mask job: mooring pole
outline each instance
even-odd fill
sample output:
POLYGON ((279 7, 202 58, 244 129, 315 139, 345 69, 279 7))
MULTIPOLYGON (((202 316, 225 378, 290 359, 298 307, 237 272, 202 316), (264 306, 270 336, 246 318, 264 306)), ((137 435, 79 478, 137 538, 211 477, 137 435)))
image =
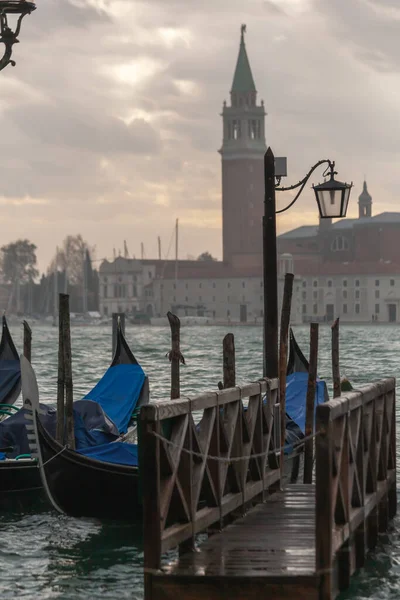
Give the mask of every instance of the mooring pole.
POLYGON ((116 349, 117 341, 118 323, 119 319, 122 334, 125 336, 125 313, 113 313, 112 316, 112 357, 114 357, 116 349))
POLYGON ((230 388, 235 387, 236 383, 235 353, 234 335, 232 333, 228 333, 223 340, 223 388, 230 388))
POLYGON ((314 441, 312 438, 308 439, 314 433, 314 417, 315 405, 316 383, 317 373, 318 351, 318 338, 319 328, 318 323, 311 323, 310 328, 310 351, 309 366, 308 383, 306 401, 306 410, 305 433, 306 439, 304 449, 304 464, 303 483, 312 484, 313 459, 313 451, 314 441))
POLYGON ((57 395, 57 410, 56 433, 56 439, 60 444, 64 444, 65 405, 65 379, 64 356, 63 329, 63 320, 61 307, 63 302, 60 293, 59 298, 59 320, 58 324, 59 334, 58 363, 57 395))
POLYGON ((170 325, 171 333, 171 350, 168 356, 171 363, 171 399, 175 399, 180 397, 180 363, 184 364, 184 360, 180 350, 180 319, 175 315, 168 311, 167 316, 170 325))
POLYGON ((59 318, 62 323, 62 332, 64 364, 65 396, 65 408, 66 430, 66 435, 68 447, 75 450, 74 420, 73 413, 73 391, 72 368, 71 341, 69 302, 69 295, 60 293, 59 318))
POLYGON ((31 351, 32 335, 32 331, 29 325, 25 319, 23 322, 23 353, 29 362, 31 362, 31 351))
POLYGON ((263 226, 263 270, 264 318, 264 364, 263 373, 265 377, 274 378, 278 377, 278 291, 276 223, 275 178, 275 158, 270 146, 264 155, 264 180, 265 192, 263 226))
POLYGON ((288 340, 290 321, 291 306, 294 274, 285 274, 283 298, 282 302, 279 355, 279 395, 281 422, 280 441, 281 452, 280 459, 281 477, 283 477, 284 461, 284 449, 286 437, 286 377, 288 349, 288 340))
POLYGON ((334 398, 341 396, 340 372, 339 359, 339 318, 337 318, 333 324, 331 328, 332 338, 332 368, 333 388, 333 392, 334 398))

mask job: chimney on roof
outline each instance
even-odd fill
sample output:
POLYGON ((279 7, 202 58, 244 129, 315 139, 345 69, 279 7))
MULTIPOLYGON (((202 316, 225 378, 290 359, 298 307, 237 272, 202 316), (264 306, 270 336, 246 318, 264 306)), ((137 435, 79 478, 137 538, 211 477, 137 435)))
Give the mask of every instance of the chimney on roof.
POLYGON ((332 226, 332 218, 323 218, 319 217, 319 225, 318 232, 319 234, 323 234, 330 230, 332 226))

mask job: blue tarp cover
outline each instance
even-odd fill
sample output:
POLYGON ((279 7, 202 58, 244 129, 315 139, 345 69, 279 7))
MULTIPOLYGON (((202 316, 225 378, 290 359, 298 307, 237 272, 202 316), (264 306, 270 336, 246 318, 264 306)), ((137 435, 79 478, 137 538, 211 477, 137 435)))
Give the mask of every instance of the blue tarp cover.
POLYGON ((6 458, 6 457, 5 453, 1 452, 0 453, 0 460, 5 460, 6 458))
MULTIPOLYGON (((286 377, 286 411, 289 416, 299 427, 304 434, 305 430, 306 400, 308 381, 308 373, 304 372, 296 372, 286 377)), ((326 397, 326 382, 317 379, 317 383, 315 399, 315 407, 325 401, 326 397)))
POLYGON ((138 466, 138 447, 136 444, 132 444, 120 442, 115 442, 113 443, 109 443, 98 446, 86 448, 78 451, 81 454, 100 461, 105 462, 123 465, 138 466))
POLYGON ((108 416, 116 425, 120 433, 126 433, 130 419, 135 408, 145 379, 145 375, 143 369, 137 364, 119 364, 109 368, 103 377, 91 391, 83 399, 97 401, 108 416))
POLYGON ((0 403, 7 403, 8 397, 15 387, 21 380, 20 361, 18 360, 0 360, 0 403))
MULTIPOLYGON (((74 403, 74 425, 76 448, 79 449, 114 441, 118 436, 118 432, 115 426, 108 418, 98 404, 92 401, 85 400, 74 403)), ((6 454, 8 458, 14 458, 20 454, 30 453, 26 427, 27 422, 25 416, 28 409, 21 408, 20 410, 0 423, 0 448, 9 446, 13 447, 13 451, 6 454)), ((56 409, 52 406, 40 403, 41 411, 39 417, 42 424, 51 436, 55 438, 56 428, 56 409)))

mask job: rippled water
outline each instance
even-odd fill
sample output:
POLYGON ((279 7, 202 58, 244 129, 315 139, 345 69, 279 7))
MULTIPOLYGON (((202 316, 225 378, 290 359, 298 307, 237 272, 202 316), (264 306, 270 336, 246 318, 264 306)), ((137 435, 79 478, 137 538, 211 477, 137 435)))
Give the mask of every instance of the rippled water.
MULTIPOLYGON (((42 514, 0 514, 0 598, 80 600, 81 599, 143 599, 142 566, 143 557, 140 527, 65 517, 50 511, 42 514)), ((341 370, 355 386, 383 377, 397 375, 400 359, 400 328, 388 326, 341 326, 340 352, 341 370)), ((182 368, 181 383, 182 393, 192 395, 207 389, 215 389, 222 376, 222 339, 229 329, 222 327, 181 329, 182 350, 187 364, 182 368)), ((395 519, 389 534, 382 536, 376 552, 370 556, 366 566, 353 580, 351 588, 341 599, 400 598, 400 517, 395 519)), ((72 329, 74 397, 79 399, 100 378, 111 359, 111 331, 106 327, 77 327, 72 329)), ((132 327, 127 330, 127 338, 135 354, 149 376, 152 398, 158 398, 169 395, 169 364, 165 356, 170 346, 168 328, 132 327)), ((57 332, 55 328, 35 326, 33 330, 33 362, 37 375, 42 401, 54 402, 56 391, 57 332)), ((262 328, 237 327, 232 329, 235 335, 238 384, 257 379, 262 373, 262 328)), ((322 326, 320 332, 319 374, 330 383, 330 328, 322 326)), ((295 327, 296 338, 307 356, 309 331, 307 326, 295 327)), ((22 329, 13 326, 11 330, 18 348, 22 347, 22 329)))

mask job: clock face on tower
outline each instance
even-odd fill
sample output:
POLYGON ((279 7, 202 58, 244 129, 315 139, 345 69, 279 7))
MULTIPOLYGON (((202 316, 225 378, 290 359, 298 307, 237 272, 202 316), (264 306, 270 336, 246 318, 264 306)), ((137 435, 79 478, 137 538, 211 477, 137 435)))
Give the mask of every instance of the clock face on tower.
POLYGON ((263 102, 257 105, 257 93, 246 49, 244 37, 246 26, 242 25, 239 51, 230 94, 230 105, 224 102, 222 114, 223 122, 223 141, 220 152, 222 159, 222 199, 223 221, 223 261, 233 264, 247 266, 259 263, 262 255, 262 223, 264 188, 263 183, 263 158, 266 150, 265 135, 265 110, 263 102))

